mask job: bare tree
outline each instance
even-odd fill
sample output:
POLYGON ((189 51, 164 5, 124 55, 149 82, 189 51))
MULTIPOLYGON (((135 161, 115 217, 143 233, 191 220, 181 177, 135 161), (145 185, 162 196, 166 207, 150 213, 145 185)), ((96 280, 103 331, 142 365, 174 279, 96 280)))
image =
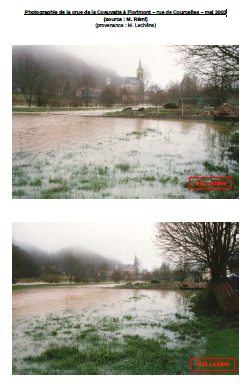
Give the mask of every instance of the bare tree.
POLYGON ((100 96, 100 103, 105 106, 110 107, 117 102, 118 98, 115 88, 108 86, 102 92, 100 96))
POLYGON ((109 266, 107 263, 102 263, 99 267, 99 270, 101 278, 103 278, 105 281, 106 275, 107 270, 108 272, 109 266))
POLYGON ((69 252, 64 258, 63 267, 68 278, 71 284, 72 280, 73 281, 76 271, 77 265, 78 265, 78 261, 74 256, 73 254, 69 252))
POLYGON ((176 264, 180 260, 188 266, 196 268, 201 267, 206 267, 210 268, 213 281, 226 277, 226 270, 230 259, 232 259, 237 250, 236 246, 238 241, 239 227, 239 223, 235 222, 208 222, 162 223, 156 223, 155 245, 160 250, 165 260, 176 264))
POLYGON ((117 282, 117 283, 121 281, 122 277, 122 275, 121 271, 117 270, 112 274, 112 275, 111 279, 115 282, 117 282))
POLYGON ((143 265, 142 261, 140 260, 142 259, 137 259, 137 262, 136 266, 138 274, 141 272, 143 265))
POLYGON ((89 102, 89 98, 90 92, 95 85, 95 77, 90 74, 84 74, 81 78, 79 82, 79 86, 81 87, 82 93, 82 98, 85 102, 86 103, 86 107, 88 107, 89 102))
POLYGON ((222 84, 231 91, 237 88, 236 84, 239 78, 239 45, 179 45, 177 46, 173 46, 174 51, 181 54, 180 62, 187 70, 187 71, 200 77, 209 83, 213 80, 222 84))
POLYGON ((19 67, 15 74, 14 75, 15 84, 21 89, 21 91, 25 98, 29 106, 30 107, 32 100, 36 80, 38 75, 40 71, 40 65, 34 60, 33 55, 26 54, 22 56, 21 55, 19 62, 19 67))
POLYGON ((53 88, 53 84, 51 79, 51 75, 49 69, 40 65, 39 67, 39 71, 35 80, 33 95, 34 93, 34 102, 35 100, 37 106, 44 106, 50 99, 52 95, 53 88))
POLYGON ((151 78, 151 74, 147 68, 144 68, 143 73, 143 86, 141 92, 142 90, 142 105, 144 102, 144 97, 145 93, 147 90, 150 84, 151 78))

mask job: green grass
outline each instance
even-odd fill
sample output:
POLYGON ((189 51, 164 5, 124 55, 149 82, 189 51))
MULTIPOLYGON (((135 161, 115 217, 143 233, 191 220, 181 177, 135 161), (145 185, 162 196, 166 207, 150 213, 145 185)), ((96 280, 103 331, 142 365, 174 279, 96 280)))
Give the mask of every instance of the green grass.
POLYGON ((132 316, 130 315, 126 315, 122 317, 127 320, 131 320, 132 318, 132 316))
POLYGON ((227 175, 228 173, 228 168, 227 166, 219 165, 215 165, 213 162, 205 161, 204 160, 203 164, 206 170, 208 170, 210 172, 216 172, 225 173, 224 177, 225 176, 229 176, 227 175))
MULTIPOLYGON (((82 333, 80 337, 79 341, 87 339, 88 344, 81 348, 75 343, 70 345, 60 344, 50 344, 40 355, 28 356, 23 360, 30 365, 27 369, 17 370, 13 371, 18 374, 109 374, 118 375, 122 374, 137 375, 165 375, 169 374, 176 375, 193 374, 190 370, 190 360, 196 353, 196 343, 192 343, 185 347, 172 350, 166 347, 168 339, 164 334, 159 334, 157 339, 147 339, 137 335, 124 335, 122 342, 115 337, 107 342, 98 335, 82 333), (35 367, 38 363, 39 367, 35 367)), ((206 341, 202 345, 200 350, 204 351, 203 357, 216 357, 218 358, 235 357, 236 361, 236 370, 235 375, 239 373, 238 329, 212 332, 208 335, 206 341)), ((217 375, 217 372, 206 374, 209 375, 217 375)))
POLYGON ((165 184, 170 181, 171 178, 169 177, 165 178, 163 177, 161 178, 160 178, 159 182, 163 184, 165 184))
MULTIPOLYGON (((140 117, 147 116, 158 116, 158 108, 148 109, 145 108, 144 110, 136 110, 118 111, 106 113, 105 116, 121 116, 119 117, 126 116, 142 116, 140 117)), ((182 110, 180 109, 168 109, 160 108, 159 111, 159 116, 175 115, 179 115, 179 119, 181 118, 182 110)), ((200 112, 201 113, 206 110, 196 108, 196 109, 191 108, 193 109, 184 109, 184 114, 187 115, 195 115, 200 112)))
POLYGON ((40 187, 42 183, 41 179, 37 179, 35 180, 30 182, 30 186, 36 186, 40 187))
POLYGON ((153 339, 144 339, 137 335, 132 337, 128 335, 124 337, 124 343, 119 345, 114 341, 110 344, 101 343, 97 346, 92 346, 91 349, 80 350, 77 345, 69 346, 62 345, 58 346, 52 345, 41 354, 36 356, 29 356, 24 359, 30 364, 35 363, 40 364, 44 364, 45 368, 49 367, 50 371, 59 371, 60 374, 66 373, 81 374, 89 374, 89 369, 95 369, 94 374, 131 374, 135 375, 144 374, 162 374, 173 373, 172 364, 170 360, 170 353, 153 339), (168 362, 170 365, 167 369, 168 362))
POLYGON ((228 329, 214 332, 208 335, 206 339, 205 350, 205 357, 210 358, 235 358, 235 373, 233 374, 239 375, 239 328, 235 329, 228 329))
POLYGON ((187 320, 179 315, 177 317, 178 322, 174 322, 166 324, 163 327, 164 329, 176 332, 178 336, 193 336, 198 337, 205 336, 221 329, 225 329, 238 328, 239 324, 239 319, 237 315, 230 317, 222 315, 220 312, 208 312, 210 313, 202 312, 197 312, 195 318, 187 320))
POLYGON ((12 196, 15 197, 24 197, 26 194, 27 193, 23 190, 13 190, 12 192, 12 196))
MULTIPOLYGON (((128 314, 121 317, 111 317, 105 316, 94 319, 88 317, 78 325, 79 320, 75 313, 64 315, 50 314, 46 320, 37 320, 35 325, 29 324, 24 333, 27 341, 31 341, 34 346, 41 343, 41 351, 27 356, 23 359, 13 358, 13 374, 39 374, 43 375, 56 374, 89 375, 93 374, 106 375, 165 375, 169 374, 176 375, 193 375, 190 370, 190 362, 192 357, 198 357, 236 358, 236 374, 238 374, 239 349, 238 330, 238 316, 228 317, 216 312, 198 311, 195 317, 190 317, 178 313, 174 315, 176 319, 173 323, 162 316, 161 320, 148 319, 149 315, 141 319, 133 315, 128 314), (144 337, 128 333, 127 324, 133 330, 134 326, 153 332, 153 338, 144 337), (166 329, 175 332, 174 342, 184 342, 183 346, 177 344, 171 349, 168 345, 172 339, 166 329)), ((235 373, 225 373, 225 375, 233 375, 235 373)), ((218 375, 211 372, 207 375, 218 375)), ((131 299, 139 300, 136 296, 131 299)))
POLYGON ((61 183, 59 184, 63 183, 63 179, 61 178, 53 178, 55 179, 50 178, 49 181, 51 183, 56 183, 54 184, 59 183, 61 183))
MULTIPOLYGON (((230 134, 231 129, 229 129, 229 135, 220 135, 219 140, 224 151, 224 157, 222 163, 212 162, 213 158, 206 160, 201 166, 199 161, 192 162, 193 166, 189 167, 190 162, 183 163, 179 169, 176 162, 176 156, 160 150, 160 154, 153 152, 155 159, 159 157, 165 157, 165 164, 163 159, 159 160, 157 164, 151 160, 146 161, 146 155, 142 149, 133 150, 129 147, 124 154, 117 137, 110 137, 103 145, 111 148, 113 152, 119 151, 111 162, 109 157, 103 158, 103 162, 98 161, 98 150, 103 155, 103 148, 85 144, 74 150, 73 146, 62 152, 56 149, 38 153, 18 152, 13 155, 13 198, 40 199, 97 199, 110 198, 114 199, 155 198, 169 199, 202 198, 239 198, 239 175, 234 162, 228 163, 230 169, 227 173, 227 168, 224 164, 228 156, 227 151, 231 145, 236 149, 238 148, 238 133, 230 134), (198 170, 197 166, 201 167, 199 175, 229 175, 233 177, 233 190, 218 189, 214 190, 194 190, 188 191, 188 175, 194 176, 198 170), (123 184, 126 184, 124 192, 123 184), (121 147, 117 150, 116 145, 121 147)), ((151 139, 156 141, 161 131, 153 129, 146 128, 141 132, 151 135, 151 139)), ((140 131, 133 131, 130 136, 124 135, 135 149, 136 136, 140 131)), ((146 138, 141 137, 141 146, 146 138)), ((216 132, 218 136, 223 126, 216 132)))
POLYGON ((43 284, 25 285, 14 285, 12 286, 12 290, 19 290, 32 288, 49 287, 64 286, 68 287, 75 286, 94 285, 100 285, 104 283, 61 283, 55 284, 53 283, 49 284, 51 283, 47 284, 43 284))
MULTIPOLYGON (((23 112, 27 113, 32 112, 47 112, 47 107, 19 107, 12 107, 12 112, 23 112)), ((78 111, 82 111, 99 110, 103 110, 108 109, 106 108, 86 108, 78 107, 72 108, 74 107, 69 107, 69 111, 72 112, 73 110, 78 111)), ((63 111, 68 111, 68 107, 62 107, 62 109, 57 107, 50 107, 49 110, 51 112, 57 112, 62 110, 63 111)), ((107 108, 109 109, 111 109, 111 108, 107 108)))
POLYGON ((149 181, 154 181, 157 179, 153 176, 146 176, 142 178, 142 180, 149 181))
POLYGON ((125 172, 129 170, 130 169, 130 165, 127 163, 123 163, 125 164, 116 164, 115 167, 119 169, 123 172, 125 172))

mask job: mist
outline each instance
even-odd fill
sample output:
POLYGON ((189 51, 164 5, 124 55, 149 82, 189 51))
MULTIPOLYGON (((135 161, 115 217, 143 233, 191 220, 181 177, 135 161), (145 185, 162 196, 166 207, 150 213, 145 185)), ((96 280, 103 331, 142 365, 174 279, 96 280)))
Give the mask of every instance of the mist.
POLYGON ((139 46, 119 46, 104 45, 100 46, 60 46, 63 50, 83 60, 87 63, 96 67, 98 65, 104 66, 109 68, 116 72, 120 76, 136 76, 136 70, 138 66, 139 60, 141 57, 142 66, 148 69, 151 74, 151 83, 157 83, 160 87, 164 88, 171 79, 176 80, 181 80, 184 72, 182 68, 176 64, 177 55, 170 53, 167 46, 156 46, 158 45, 148 46, 143 45, 139 46))
POLYGON ((12 235, 15 243, 22 243, 31 245, 50 253, 55 253, 62 249, 72 247, 81 247, 101 254, 107 257, 120 260, 124 264, 133 264, 135 253, 142 262, 143 267, 149 270, 156 266, 161 265, 162 260, 153 245, 153 235, 154 237, 153 223, 13 223, 12 228, 12 235))
POLYGON ((140 58, 143 69, 148 70, 151 76, 150 84, 158 84, 163 90, 170 80, 181 81, 184 73, 183 67, 177 65, 178 53, 174 53, 170 46, 159 46, 155 45, 151 46, 117 46, 107 45, 95 46, 91 45, 73 46, 74 45, 66 46, 62 45, 54 46, 50 46, 13 46, 15 54, 32 53, 39 60, 45 61, 44 63, 55 69, 68 72, 74 77, 85 72, 93 71, 94 75, 98 78, 98 74, 101 74, 105 82, 107 76, 111 77, 114 84, 117 77, 123 78, 128 76, 133 77, 137 76, 136 72, 139 64, 140 58))

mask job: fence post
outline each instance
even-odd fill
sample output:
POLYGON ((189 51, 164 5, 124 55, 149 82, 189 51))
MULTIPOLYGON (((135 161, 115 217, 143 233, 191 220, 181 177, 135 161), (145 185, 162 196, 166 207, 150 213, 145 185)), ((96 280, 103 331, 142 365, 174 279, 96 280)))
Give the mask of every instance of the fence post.
POLYGON ((47 104, 47 115, 49 115, 49 106, 47 104))
POLYGON ((69 114, 69 103, 68 105, 68 116, 69 114))
POLYGON ((159 104, 158 106, 158 117, 159 115, 159 104))
POLYGON ((61 115, 62 113, 62 104, 61 106, 61 115))
POLYGON ((182 117, 183 115, 183 110, 184 108, 182 103, 182 105, 182 117))
POLYGON ((73 115, 74 113, 74 103, 73 105, 73 115))

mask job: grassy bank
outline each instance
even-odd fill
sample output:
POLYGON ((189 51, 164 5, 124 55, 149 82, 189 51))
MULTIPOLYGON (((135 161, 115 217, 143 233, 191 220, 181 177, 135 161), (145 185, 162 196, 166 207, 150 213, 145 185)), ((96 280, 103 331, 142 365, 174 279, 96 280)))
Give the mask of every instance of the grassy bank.
POLYGON ((47 284, 42 284, 18 285, 12 285, 12 290, 18 290, 34 288, 51 287, 66 287, 83 286, 98 285, 102 285, 106 283, 55 283, 49 283, 47 284))
MULTIPOLYGON (((47 107, 12 107, 12 112, 23 112, 28 113, 32 112, 36 113, 43 112, 47 112, 47 107)), ((88 107, 90 108, 78 107, 69 107, 69 111, 73 111, 73 110, 77 111, 81 111, 100 110, 105 110, 108 109, 104 107, 102 108, 88 107)), ((64 111, 68 111, 68 107, 61 107, 63 108, 57 107, 49 107, 49 111, 51 112, 64 111)), ((110 109, 112 108, 107 108, 110 109)))
MULTIPOLYGON (((113 117, 121 116, 119 117, 126 116, 145 116, 143 117, 150 116, 155 117, 159 115, 162 116, 179 115, 179 117, 182 116, 182 110, 180 109, 166 109, 160 108, 158 111, 158 108, 153 108, 155 109, 149 108, 143 108, 145 109, 139 108, 141 109, 127 110, 121 111, 109 112, 104 115, 109 116, 115 116, 113 117)), ((185 110, 184 111, 184 115, 191 116, 196 116, 201 114, 207 110, 201 109, 187 109, 185 110)))

